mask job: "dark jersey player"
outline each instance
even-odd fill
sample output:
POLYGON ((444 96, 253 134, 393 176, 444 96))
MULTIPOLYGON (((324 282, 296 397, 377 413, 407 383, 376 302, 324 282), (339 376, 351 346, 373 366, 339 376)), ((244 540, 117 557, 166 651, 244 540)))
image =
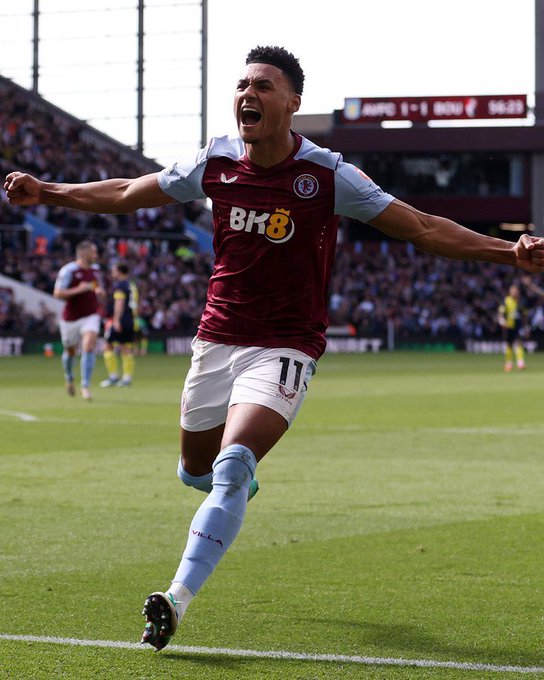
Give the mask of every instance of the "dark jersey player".
POLYGON ((208 196, 213 204, 215 260, 204 313, 193 346, 193 357, 182 395, 180 479, 186 484, 209 493, 194 516, 180 564, 168 591, 150 594, 143 608, 147 619, 143 640, 161 650, 169 641, 190 602, 238 534, 255 481, 255 466, 285 433, 301 405, 325 345, 326 299, 339 215, 346 215, 371 224, 390 236, 407 240, 423 251, 453 258, 509 264, 533 272, 544 271, 544 240, 523 235, 516 244, 478 234, 447 219, 423 213, 383 192, 361 170, 343 162, 341 156, 320 148, 291 131, 292 116, 300 107, 304 76, 297 59, 280 47, 258 47, 250 52, 235 91, 234 110, 239 132, 239 139, 215 138, 193 160, 178 163, 161 172, 134 179, 115 179, 76 185, 45 183, 19 172, 9 174, 5 186, 10 203, 29 206, 40 202, 102 213, 120 213, 208 196))
POLYGON ((97 264, 98 254, 96 245, 89 241, 83 241, 76 246, 76 259, 64 265, 58 273, 54 288, 54 296, 66 302, 59 323, 63 349, 62 360, 67 394, 75 396, 73 365, 77 350, 81 347, 80 372, 81 376, 81 396, 87 400, 91 400, 90 383, 95 363, 95 348, 100 326, 99 303, 98 296, 103 295, 100 279, 100 270, 97 264))
POLYGON ((132 384, 134 369, 134 349, 135 325, 138 309, 138 291, 136 286, 129 278, 129 269, 125 263, 120 262, 113 265, 111 269, 113 288, 107 311, 108 318, 106 322, 104 337, 106 341, 103 356, 105 365, 108 372, 108 378, 100 383, 101 387, 110 387, 114 386, 127 387, 132 384), (121 354, 122 376, 119 376, 118 367, 117 352, 121 354))

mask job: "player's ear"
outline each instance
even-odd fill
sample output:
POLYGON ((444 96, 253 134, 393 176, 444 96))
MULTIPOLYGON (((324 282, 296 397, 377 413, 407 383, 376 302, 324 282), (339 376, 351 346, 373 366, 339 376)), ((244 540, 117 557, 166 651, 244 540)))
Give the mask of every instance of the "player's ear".
POLYGON ((301 101, 301 96, 298 94, 293 94, 291 97, 289 104, 288 109, 290 113, 295 113, 300 109, 301 101))

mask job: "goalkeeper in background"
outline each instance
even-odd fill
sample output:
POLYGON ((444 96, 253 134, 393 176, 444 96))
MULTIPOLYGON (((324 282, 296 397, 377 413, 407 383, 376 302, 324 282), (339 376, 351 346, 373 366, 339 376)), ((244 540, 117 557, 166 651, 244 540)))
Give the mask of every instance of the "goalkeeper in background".
POLYGON ((138 314, 138 291, 136 285, 129 278, 129 270, 127 265, 121 262, 113 265, 111 269, 111 273, 114 284, 111 299, 108 306, 108 316, 104 336, 106 343, 103 355, 105 364, 109 377, 101 382, 100 386, 105 388, 114 386, 127 387, 132 384, 135 364, 134 351, 135 325, 138 314), (122 370, 122 376, 119 375, 118 364, 118 354, 120 354, 122 370))

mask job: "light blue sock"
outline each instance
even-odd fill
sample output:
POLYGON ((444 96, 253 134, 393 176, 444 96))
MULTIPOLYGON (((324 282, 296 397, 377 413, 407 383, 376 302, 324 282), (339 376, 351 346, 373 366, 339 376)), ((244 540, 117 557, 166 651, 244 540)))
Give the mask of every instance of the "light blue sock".
POLYGON ((65 380, 68 382, 73 382, 73 356, 69 354, 69 352, 65 350, 62 354, 62 365, 63 367, 65 380))
POLYGON ((196 594, 232 543, 240 530, 247 506, 248 489, 254 475, 257 463, 253 452, 245 446, 235 444, 227 447, 220 452, 213 465, 213 488, 196 513, 191 524, 186 547, 176 574, 173 580, 183 584, 194 594, 196 594))
POLYGON ((95 363, 95 352, 82 352, 80 366, 81 364, 81 387, 87 387, 89 386, 95 363))
POLYGON ((212 488, 212 482, 213 472, 210 472, 202 476, 194 476, 188 473, 184 468, 180 457, 178 464, 177 473, 179 478, 185 485, 190 486, 207 493, 211 492, 212 488))

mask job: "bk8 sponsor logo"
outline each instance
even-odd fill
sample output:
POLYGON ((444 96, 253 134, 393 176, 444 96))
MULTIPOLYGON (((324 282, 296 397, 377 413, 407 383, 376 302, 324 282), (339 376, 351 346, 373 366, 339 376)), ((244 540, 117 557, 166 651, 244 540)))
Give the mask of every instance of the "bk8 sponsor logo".
POLYGON ((283 243, 289 240, 293 236, 295 229, 294 221, 290 218, 290 211, 278 207, 273 213, 262 212, 261 214, 254 210, 247 211, 243 208, 232 206, 230 216, 230 227, 235 230, 240 231, 244 231, 250 233, 254 232, 263 236, 273 243, 283 243))

